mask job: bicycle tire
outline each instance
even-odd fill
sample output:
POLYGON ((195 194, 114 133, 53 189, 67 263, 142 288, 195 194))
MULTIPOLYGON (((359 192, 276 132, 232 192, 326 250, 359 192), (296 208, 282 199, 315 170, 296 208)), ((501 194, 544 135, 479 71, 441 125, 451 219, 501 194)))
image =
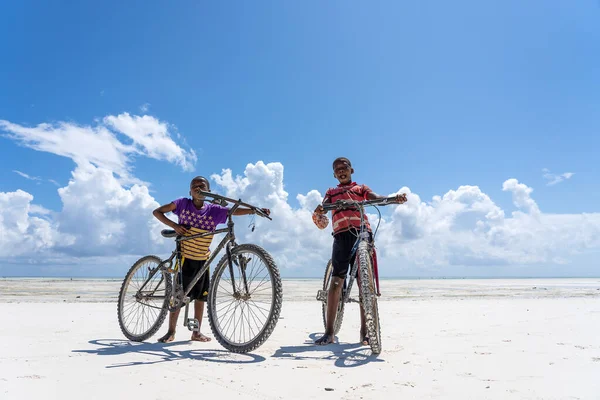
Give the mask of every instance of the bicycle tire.
MULTIPOLYGON (((261 247, 253 244, 244 244, 235 246, 231 251, 232 260, 241 255, 241 253, 247 252, 259 257, 266 267, 272 284, 271 293, 271 303, 267 319, 258 329, 258 333, 249 340, 241 341, 236 340, 228 336, 219 320, 221 310, 217 310, 217 295, 220 282, 224 272, 229 273, 229 268, 227 255, 223 256, 215 269, 211 278, 208 299, 208 318, 213 335, 222 346, 232 352, 239 353, 246 353, 255 349, 262 345, 273 332, 278 321, 281 310, 283 292, 280 274, 275 262, 269 253, 261 247)), ((251 330, 250 324, 256 320, 249 314, 245 321, 243 321, 243 315, 240 329, 246 329, 251 330)), ((239 275, 236 279, 236 286, 242 282, 239 275)), ((238 303, 244 301, 247 307, 249 302, 245 300, 235 299, 238 303)))
POLYGON ((365 319, 370 346, 373 354, 379 354, 382 348, 379 316, 375 284, 371 257, 368 250, 368 244, 365 242, 361 242, 358 247, 357 254, 358 252, 359 264, 361 300, 365 315, 365 319))
MULTIPOLYGON (((334 336, 338 334, 341 328, 343 320, 344 314, 345 304, 343 300, 343 291, 341 291, 336 314, 336 318, 334 324, 334 336)), ((332 275, 333 269, 332 262, 330 258, 327 265, 323 281, 323 290, 328 291, 332 275)), ((327 303, 323 301, 322 306, 322 313, 324 329, 327 329, 326 317, 327 313, 327 303)))
MULTIPOLYGON (((157 256, 150 255, 141 258, 134 263, 127 273, 120 288, 117 307, 118 321, 122 333, 129 339, 133 341, 140 342, 146 340, 156 333, 163 323, 168 312, 168 306, 172 290, 172 279, 170 273, 165 273, 161 270, 157 270, 154 275, 145 279, 144 282, 147 282, 149 278, 153 278, 159 275, 160 279, 158 285, 164 280, 164 299, 160 306, 148 306, 148 310, 141 313, 140 317, 150 316, 154 319, 148 323, 140 332, 136 332, 128 325, 133 321, 125 315, 128 307, 125 304, 130 287, 133 288, 133 279, 135 274, 147 263, 153 264, 152 268, 156 268, 160 265, 161 261, 157 256), (152 309, 159 309, 156 313, 152 313, 152 309)), ((135 302, 139 304, 144 304, 136 299, 135 302)), ((140 290, 136 290, 137 295, 140 290)), ((148 272, 152 271, 149 267, 148 272)))

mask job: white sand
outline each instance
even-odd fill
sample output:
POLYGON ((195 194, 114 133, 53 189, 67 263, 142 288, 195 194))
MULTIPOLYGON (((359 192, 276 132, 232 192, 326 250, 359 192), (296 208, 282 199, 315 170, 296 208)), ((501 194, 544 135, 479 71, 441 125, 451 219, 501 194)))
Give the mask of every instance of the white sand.
MULTIPOLYGON (((191 333, 180 325, 175 343, 155 344, 156 336, 146 343, 131 343, 119 331, 114 301, 86 302, 87 291, 83 290, 78 300, 66 287, 71 283, 47 283, 48 300, 35 289, 27 296, 16 300, 14 280, 0 282, 0 311, 4 317, 0 329, 0 399, 171 399, 210 396, 226 399, 265 398, 395 399, 400 398, 453 399, 600 399, 600 280, 408 281, 383 281, 384 300, 380 302, 384 351, 374 358, 368 348, 357 344, 359 327, 358 306, 350 303, 337 345, 315 347, 310 340, 323 331, 320 304, 312 300, 318 281, 285 281, 286 296, 280 320, 271 338, 251 355, 228 354, 215 340, 207 344, 187 341, 191 333)), ((203 331, 211 336, 208 322, 203 320, 203 331)))

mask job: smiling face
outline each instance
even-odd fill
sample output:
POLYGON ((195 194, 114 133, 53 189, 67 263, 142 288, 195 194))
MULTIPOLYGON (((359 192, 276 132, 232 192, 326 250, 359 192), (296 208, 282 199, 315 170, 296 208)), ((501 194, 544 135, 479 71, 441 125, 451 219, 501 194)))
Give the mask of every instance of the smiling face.
POLYGON ((206 178, 202 177, 195 177, 190 184, 190 194, 193 200, 199 201, 203 201, 205 197, 199 194, 198 191, 210 192, 210 186, 206 178))
POLYGON ((345 160, 336 160, 333 165, 334 177, 342 184, 346 184, 351 182, 351 175, 354 171, 349 162, 345 160))

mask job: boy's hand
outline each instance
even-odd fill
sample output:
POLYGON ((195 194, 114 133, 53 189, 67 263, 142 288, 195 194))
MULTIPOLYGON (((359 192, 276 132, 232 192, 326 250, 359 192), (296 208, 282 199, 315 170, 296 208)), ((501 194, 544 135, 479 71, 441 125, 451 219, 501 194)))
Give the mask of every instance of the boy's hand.
POLYGON ((261 208, 261 211, 268 216, 270 216, 270 209, 265 208, 261 208))
POLYGON ((320 204, 315 208, 314 213, 317 214, 321 215, 326 214, 326 212, 323 208, 321 204, 320 204))
POLYGON ((402 204, 406 202, 407 202, 407 198, 406 193, 401 193, 403 194, 396 194, 396 201, 398 204, 402 204))
POLYGON ((177 234, 182 235, 186 235, 188 231, 187 230, 186 228, 178 224, 175 224, 173 227, 177 234))

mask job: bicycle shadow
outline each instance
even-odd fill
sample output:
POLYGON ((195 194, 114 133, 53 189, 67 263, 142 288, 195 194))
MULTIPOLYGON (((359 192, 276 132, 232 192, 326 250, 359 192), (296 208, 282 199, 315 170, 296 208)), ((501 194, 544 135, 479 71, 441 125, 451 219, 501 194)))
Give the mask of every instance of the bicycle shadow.
POLYGON ((319 336, 316 332, 309 335, 310 341, 306 341, 304 345, 290 346, 283 346, 276 350, 272 357, 281 358, 288 358, 296 360, 330 360, 335 359, 334 365, 342 368, 355 367, 367 364, 371 362, 386 362, 377 355, 373 355, 370 348, 359 343, 337 343, 326 345, 318 345, 314 344, 314 340, 319 336), (331 353, 322 357, 313 355, 299 355, 299 353, 309 353, 307 352, 331 353))
POLYGON ((115 356, 127 354, 140 354, 154 356, 158 357, 158 360, 148 361, 135 361, 108 365, 104 368, 116 368, 143 365, 148 365, 178 360, 186 359, 231 364, 249 364, 265 361, 265 357, 249 353, 243 354, 230 352, 226 350, 204 350, 200 349, 184 350, 171 349, 172 347, 190 343, 189 341, 180 341, 168 343, 131 342, 127 340, 113 339, 98 339, 87 342, 93 345, 101 346, 95 349, 81 350, 72 350, 73 353, 80 353, 93 354, 101 356, 115 356))

